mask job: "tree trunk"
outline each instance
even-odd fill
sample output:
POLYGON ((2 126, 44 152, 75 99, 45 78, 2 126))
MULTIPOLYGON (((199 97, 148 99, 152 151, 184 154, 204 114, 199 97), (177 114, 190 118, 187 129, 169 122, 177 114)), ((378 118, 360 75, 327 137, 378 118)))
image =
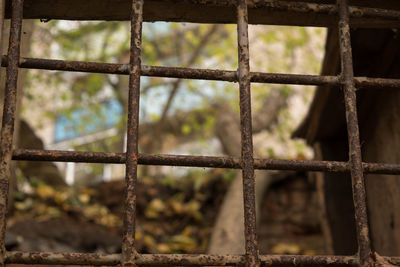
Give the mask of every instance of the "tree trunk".
MULTIPOLYGON (((222 204, 215 223, 208 248, 208 253, 213 254, 245 254, 244 222, 243 199, 243 185, 241 172, 238 172, 228 189, 222 204)), ((220 105, 217 109, 215 132, 221 143, 225 154, 236 157, 240 157, 241 149, 239 115, 232 111, 228 105, 220 105)), ((286 97, 278 90, 273 90, 265 102, 261 111, 253 115, 253 133, 269 129, 276 120, 278 112, 286 105, 286 97)), ((286 172, 278 172, 278 173, 270 171, 255 171, 256 195, 256 214, 260 210, 261 202, 264 194, 272 183, 278 180, 284 179, 286 172)))

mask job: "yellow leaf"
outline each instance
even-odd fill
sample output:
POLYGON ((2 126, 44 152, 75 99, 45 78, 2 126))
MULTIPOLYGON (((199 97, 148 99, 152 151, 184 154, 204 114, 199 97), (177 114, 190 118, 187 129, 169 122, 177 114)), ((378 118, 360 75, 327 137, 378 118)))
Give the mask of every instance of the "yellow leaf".
POLYGON ((147 207, 145 211, 145 216, 148 218, 153 218, 151 219, 157 218, 159 217, 159 213, 160 213, 165 210, 165 205, 163 201, 159 199, 153 199, 147 207))
POLYGON ((200 211, 201 206, 199 202, 195 200, 193 200, 185 204, 185 209, 187 214, 191 216, 195 219, 198 220, 202 220, 203 217, 200 211))
POLYGON ((191 226, 186 226, 182 232, 182 235, 185 236, 190 236, 193 232, 193 227, 191 226))
POLYGON ((156 249, 161 253, 169 253, 171 252, 171 248, 166 244, 162 244, 164 243, 157 245, 156 249))
POLYGON ((142 239, 143 238, 143 234, 141 232, 137 231, 135 233, 135 239, 138 240, 142 239))
POLYGON ((184 208, 181 202, 171 199, 170 199, 168 203, 176 214, 182 214, 184 212, 184 208))
POLYGON ((149 248, 154 248, 156 246, 156 242, 154 238, 153 237, 149 235, 145 235, 143 239, 144 244, 149 248))
POLYGON ((79 197, 80 202, 84 204, 85 204, 89 203, 90 199, 90 196, 87 194, 80 194, 79 197))
POLYGON ((122 223, 119 217, 112 214, 110 214, 103 216, 99 217, 96 221, 96 223, 109 227, 118 227, 122 226, 122 223))
POLYGON ((36 192, 41 199, 46 199, 54 196, 55 192, 53 188, 49 186, 45 185, 40 185, 36 190, 36 192))
POLYGON ((171 247, 172 249, 177 250, 182 250, 188 252, 190 252, 195 251, 198 246, 197 241, 193 238, 187 236, 181 235, 176 235, 172 237, 172 241, 173 243, 171 247))
POLYGON ((26 199, 25 201, 21 202, 15 202, 14 206, 15 206, 17 210, 22 210, 20 211, 27 210, 28 210, 32 208, 33 204, 33 200, 30 198, 26 199))
POLYGON ((80 191, 81 194, 86 194, 90 196, 92 196, 96 194, 96 191, 92 189, 88 188, 82 188, 80 191))
POLYGON ((301 250, 299 246, 295 244, 281 243, 278 244, 271 248, 271 252, 275 254, 299 254, 301 250))
POLYGON ((64 192, 55 192, 54 199, 55 202, 60 205, 65 203, 68 199, 68 193, 64 192))
POLYGON ((164 202, 160 199, 155 199, 151 201, 150 206, 152 209, 158 212, 160 212, 164 210, 165 210, 165 206, 164 202))

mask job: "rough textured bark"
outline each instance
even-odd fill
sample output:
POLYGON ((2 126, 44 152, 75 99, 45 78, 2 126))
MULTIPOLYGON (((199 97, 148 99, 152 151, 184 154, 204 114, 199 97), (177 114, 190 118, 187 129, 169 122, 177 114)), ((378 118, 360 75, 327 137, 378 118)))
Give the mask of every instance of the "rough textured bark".
MULTIPOLYGON (((245 248, 244 226, 243 207, 243 186, 241 173, 239 171, 238 173, 230 185, 226 194, 215 223, 208 248, 208 254, 245 254, 245 248)), ((256 206, 257 214, 260 214, 260 210, 261 202, 265 193, 271 184, 284 179, 288 177, 288 173, 283 171, 282 172, 256 171, 255 173, 256 187, 256 206)), ((257 216, 257 223, 258 221, 260 216, 257 216)))
MULTIPOLYGON (((208 249, 208 253, 213 254, 245 254, 245 249, 243 207, 243 186, 241 173, 238 171, 235 177, 228 189, 214 226, 208 249)), ((218 105, 216 117, 215 133, 220 141, 225 154, 232 156, 240 156, 241 151, 240 144, 240 136, 239 115, 232 111, 228 105, 218 105)), ((277 117, 277 113, 286 105, 286 97, 277 90, 271 93, 266 99, 262 109, 253 115, 253 134, 270 128, 277 117)), ((262 198, 265 192, 272 183, 278 180, 284 179, 286 172, 280 172, 278 173, 266 171, 255 171, 256 193, 256 209, 258 214, 259 212, 262 198)))

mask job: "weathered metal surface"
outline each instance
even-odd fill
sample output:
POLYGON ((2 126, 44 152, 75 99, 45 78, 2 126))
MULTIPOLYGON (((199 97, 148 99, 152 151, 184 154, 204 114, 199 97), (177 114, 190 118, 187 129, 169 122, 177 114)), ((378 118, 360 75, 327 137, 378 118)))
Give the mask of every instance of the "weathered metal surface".
MULTIPOLYGON (((65 151, 53 150, 54 151, 44 150, 15 149, 13 153, 13 160, 42 161, 77 162, 94 163, 125 164, 126 160, 125 153, 99 152, 65 151)), ((191 155, 174 155, 160 154, 156 155, 144 154, 138 154, 138 164, 145 165, 177 166, 188 167, 228 168, 233 169, 241 169, 240 159, 232 157, 193 156, 191 155)), ((254 169, 271 170, 318 171, 323 172, 348 172, 350 169, 348 162, 330 161, 289 160, 281 159, 266 159, 254 158, 254 169)), ((400 175, 400 164, 368 163, 363 163, 363 168, 365 173, 374 173, 396 175, 400 175)))
MULTIPOLYGON (((106 63, 75 61, 69 61, 50 59, 26 58, 20 58, 19 68, 80 72, 99 73, 112 74, 129 75, 129 64, 106 63)), ((141 76, 193 79, 233 82, 238 82, 237 71, 207 69, 201 69, 174 67, 151 66, 141 65, 141 76)), ((296 74, 268 73, 256 72, 250 72, 250 76, 251 82, 258 83, 293 84, 302 85, 340 85, 339 77, 335 76, 312 75, 296 74)), ((377 78, 361 77, 354 77, 355 84, 360 88, 366 87, 387 88, 400 88, 400 79, 377 78)), ((5 68, 8 65, 6 56, 3 56, 1 65, 5 68)))
POLYGON ((10 171, 10 163, 12 156, 13 137, 14 131, 15 116, 17 97, 18 63, 20 55, 20 46, 22 22, 23 0, 13 0, 12 5, 12 16, 10 30, 10 35, 8 53, 8 62, 10 62, 7 67, 5 93, 2 122, 0 148, 1 148, 0 155, 0 263, 3 267, 5 256, 5 243, 6 220, 10 171))
POLYGON ((258 243, 256 228, 255 193, 254 161, 253 154, 252 115, 251 117, 251 90, 249 54, 248 23, 247 0, 238 0, 237 11, 237 16, 238 60, 238 71, 239 93, 241 144, 241 159, 242 171, 243 189, 244 211, 245 235, 246 262, 245 266, 250 267, 259 266, 258 251, 258 243))
POLYGON ((32 252, 12 251, 6 253, 6 263, 8 264, 12 263, 17 264, 35 264, 58 265, 95 265, 97 266, 102 265, 113 266, 117 265, 121 263, 121 254, 107 254, 89 253, 65 253, 43 252, 32 252))
MULTIPOLYGON (((298 25, 303 26, 336 26, 337 6, 319 0, 306 2, 290 1, 270 1, 248 0, 250 24, 298 25)), ((88 0, 84 1, 76 0, 26 0, 24 8, 25 18, 37 18, 84 20, 130 20, 130 0, 88 0)), ((236 23, 235 6, 237 0, 146 0, 144 7, 144 21, 168 21, 210 23, 236 23)), ((394 0, 380 1, 367 0, 363 1, 352 1, 352 5, 361 7, 350 8, 350 15, 354 18, 350 21, 354 27, 400 27, 399 14, 400 4, 394 0), (388 8, 397 10, 383 10, 378 8, 388 8), (376 8, 365 8, 374 4, 376 8)))
MULTIPOLYGON (((210 0, 146 1, 143 14, 143 0, 114 0, 110 10, 110 0, 66 1, 56 0, 50 5, 42 6, 48 0, 26 0, 27 17, 41 14, 39 18, 53 18, 118 19, 127 19, 126 14, 131 10, 131 55, 129 64, 116 64, 24 58, 19 59, 19 49, 22 13, 22 0, 13 0, 14 5, 11 36, 8 57, 3 57, 1 64, 7 67, 7 84, 1 141, 0 184, 0 221, 2 262, 24 264, 93 265, 120 265, 126 266, 149 265, 200 266, 204 265, 289 266, 365 266, 369 263, 371 248, 368 231, 363 173, 400 174, 400 164, 362 163, 361 158, 356 106, 355 84, 359 87, 400 88, 400 79, 353 77, 349 27, 351 22, 355 25, 400 25, 400 12, 396 10, 383 10, 375 8, 348 8, 346 0, 338 0, 338 5, 280 1, 230 0, 210 0), (15 160, 83 162, 126 164, 126 192, 122 254, 110 254, 7 252, 5 259, 4 239, 9 163, 11 156, 15 160), (138 254, 134 247, 136 197, 135 190, 138 164, 153 165, 242 169, 243 177, 246 255, 186 255, 138 254), (36 150, 18 149, 12 151, 12 137, 14 121, 18 67, 66 71, 75 71, 129 75, 128 136, 127 153, 116 153, 36 150), (254 169, 335 172, 351 172, 352 177, 359 247, 359 257, 330 256, 314 256, 258 255, 255 212, 254 169), (239 82, 242 153, 241 158, 173 155, 151 155, 138 153, 139 104, 140 96, 140 76, 147 76, 239 82), (250 90, 251 82, 314 85, 342 85, 344 89, 350 148, 350 162, 259 159, 253 159, 250 90), (261 73, 251 73, 249 68, 248 25, 248 8, 253 22, 265 23, 327 26, 336 23, 338 11, 340 19, 339 23, 342 70, 341 76, 329 76, 261 73), (143 15, 145 20, 153 20, 211 22, 235 22, 238 26, 239 71, 197 69, 151 66, 141 66, 141 34, 143 15), (157 9, 150 9, 151 5, 157 5, 157 9), (72 9, 60 8, 71 5, 72 9), (108 12, 96 12, 100 9, 108 12), (74 13, 79 6, 80 11, 74 13)), ((385 257, 389 263, 400 265, 400 259, 385 257)))
POLYGON ((132 0, 131 13, 131 31, 129 81, 128 117, 127 127, 126 163, 126 173, 125 180, 126 180, 124 224, 124 229, 122 249, 122 266, 135 266, 135 258, 137 254, 135 247, 135 234, 136 212, 136 187, 137 177, 138 155, 139 127, 139 113, 140 91, 141 48, 142 38, 143 0, 132 0))
POLYGON ((361 266, 368 266, 371 262, 371 247, 369 235, 367 208, 366 205, 366 196, 362 164, 357 111, 356 90, 354 80, 350 34, 348 3, 347 0, 338 0, 337 2, 339 13, 339 36, 341 63, 341 80, 344 93, 346 114, 347 128, 349 147, 349 160, 353 189, 353 195, 358 246, 361 266))
MULTIPOLYGON (((111 266, 121 265, 121 254, 74 253, 35 252, 29 252, 13 251, 7 252, 6 261, 7 264, 35 264, 58 265, 91 265, 98 266, 102 265, 111 266)), ((167 254, 138 254, 134 262, 138 265, 151 266, 202 266, 206 265, 211 266, 240 266, 245 263, 246 257, 241 255, 210 255, 198 254, 200 255, 188 254, 173 255, 167 254)), ((332 266, 359 266, 359 259, 355 256, 315 256, 293 255, 259 255, 261 266, 269 266, 273 267, 278 266, 332 266)), ((394 265, 400 266, 400 257, 382 257, 388 262, 394 265)))
POLYGON ((126 160, 126 156, 125 153, 99 152, 70 151, 52 150, 41 150, 19 149, 14 149, 13 154, 13 160, 39 161, 48 161, 71 162, 99 163, 120 164, 125 164, 126 160))
MULTIPOLYGON (((4 25, 5 15, 5 4, 6 0, 0 0, 0 29, 3 29, 4 25)), ((2 31, 0 31, 0 50, 2 53, 3 49, 3 44, 4 44, 3 40, 4 36, 4 32, 2 31)))
MULTIPOLYGON (((73 264, 86 265, 101 265, 113 266, 121 264, 121 254, 106 254, 84 253, 62 253, 40 252, 25 252, 14 251, 7 252, 6 263, 21 264, 36 264, 69 265, 73 264)), ((137 265, 154 266, 166 265, 179 266, 239 266, 245 263, 246 257, 242 255, 210 255, 198 254, 200 255, 188 254, 173 255, 167 254, 138 254, 135 262, 137 265)), ((261 266, 317 266, 358 266, 358 258, 354 256, 315 256, 293 255, 259 255, 261 266)), ((384 257, 384 259, 393 264, 400 265, 400 258, 392 257, 384 257)))
POLYGON ((303 256, 289 255, 263 255, 259 257, 261 258, 262 266, 294 266, 292 267, 299 266, 358 266, 358 258, 351 256, 307 256, 301 255, 303 256))

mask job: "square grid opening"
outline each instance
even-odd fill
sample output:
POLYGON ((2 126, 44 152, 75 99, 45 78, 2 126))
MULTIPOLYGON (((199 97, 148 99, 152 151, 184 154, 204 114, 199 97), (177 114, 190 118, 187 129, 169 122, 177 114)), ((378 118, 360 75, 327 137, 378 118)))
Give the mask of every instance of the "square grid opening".
MULTIPOLYGON (((131 12, 131 39, 129 64, 120 64, 85 62, 27 58, 20 58, 21 27, 23 18, 23 0, 12 0, 12 12, 9 49, 7 57, 2 57, 2 65, 7 67, 6 88, 1 136, 0 181, 0 189, 2 193, 0 199, 0 259, 1 263, 83 265, 119 265, 127 266, 144 265, 167 265, 171 266, 204 265, 243 265, 247 266, 272 265, 357 265, 366 266, 373 260, 368 225, 364 180, 364 173, 400 174, 400 165, 394 165, 362 162, 356 106, 356 87, 367 86, 400 88, 400 80, 388 79, 354 77, 353 70, 350 37, 350 16, 358 19, 375 18, 392 21, 400 18, 400 11, 371 8, 348 7, 348 0, 338 0, 337 5, 281 2, 249 1, 243 0, 233 1, 191 1, 194 5, 227 6, 236 10, 236 20, 238 36, 238 71, 149 66, 141 66, 141 54, 143 11, 144 0, 133 0, 130 6, 131 12), (123 243, 121 254, 58 253, 5 251, 4 244, 8 185, 10 164, 11 160, 54 161, 104 163, 121 163, 126 165, 126 188, 123 243), (245 221, 246 251, 245 255, 212 255, 140 254, 134 249, 135 237, 135 221, 137 168, 139 164, 195 167, 226 168, 241 169, 243 178, 244 214, 245 221), (25 68, 129 75, 129 93, 126 153, 30 150, 29 149, 12 149, 16 104, 18 68, 25 68), (350 172, 352 177, 357 237, 359 252, 357 256, 301 256, 259 255, 256 232, 254 169, 335 172, 350 172), (157 155, 139 154, 138 146, 140 84, 140 76, 146 76, 238 82, 240 98, 241 158, 203 156, 157 155), (309 85, 340 85, 344 92, 350 158, 348 162, 260 159, 253 157, 250 86, 252 82, 309 85), (337 76, 257 73, 249 72, 248 9, 250 5, 254 15, 260 7, 281 11, 292 11, 301 13, 334 14, 339 32, 341 64, 341 74, 337 76)), ((400 264, 400 258, 384 258, 392 263, 400 264)))

